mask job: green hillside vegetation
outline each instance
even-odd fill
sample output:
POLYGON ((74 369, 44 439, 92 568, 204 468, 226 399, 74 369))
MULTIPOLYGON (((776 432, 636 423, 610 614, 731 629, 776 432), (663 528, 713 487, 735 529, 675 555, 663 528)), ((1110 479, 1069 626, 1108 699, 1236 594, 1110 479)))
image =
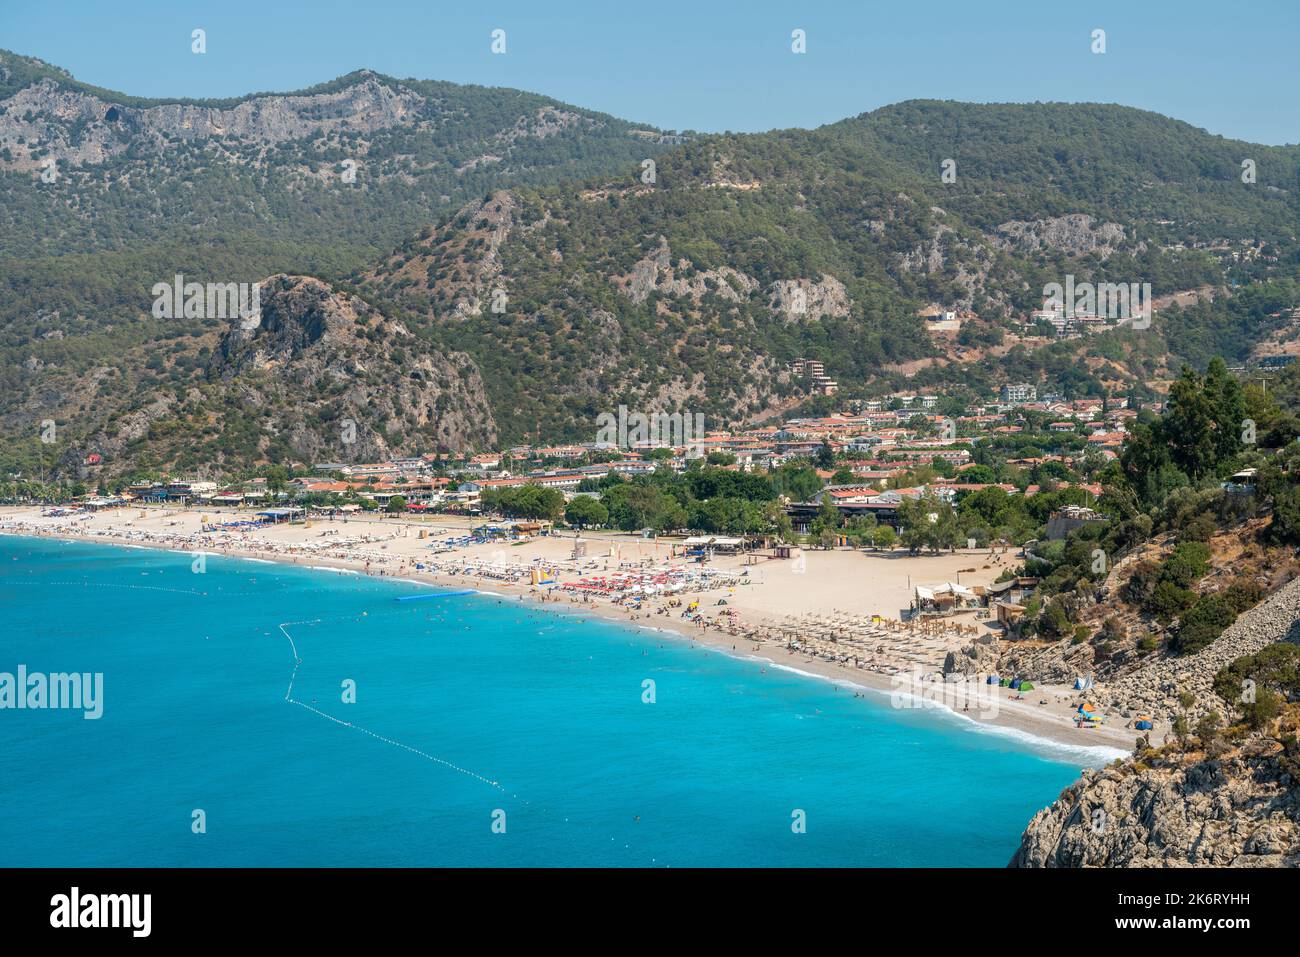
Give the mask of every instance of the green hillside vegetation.
MULTIPOLYGON (((636 134, 633 124, 517 91, 388 78, 361 71, 298 93, 312 96, 372 81, 426 98, 411 122, 363 136, 346 132, 283 142, 145 141, 99 164, 68 167, 50 184, 28 169, 0 171, 0 418, 8 440, 0 464, 47 460, 56 471, 70 447, 91 448, 106 423, 166 392, 187 398, 188 418, 135 443, 121 468, 180 460, 188 428, 207 429, 214 415, 232 437, 222 461, 249 466, 275 439, 228 394, 212 359, 223 320, 153 319, 149 289, 179 273, 197 281, 254 282, 276 272, 317 276, 360 296, 414 333, 413 348, 466 353, 480 370, 502 441, 593 439, 596 416, 622 403, 703 413, 711 428, 772 419, 787 411, 828 412, 841 403, 904 389, 943 392, 950 411, 987 398, 1004 381, 1028 381, 1071 397, 1112 394, 1145 400, 1184 364, 1203 371, 1215 355, 1239 362, 1300 303, 1297 182, 1300 150, 1233 142, 1155 114, 1111 105, 902 103, 816 130, 699 137, 674 149, 636 134), (1155 296, 1209 285, 1220 291, 1213 301, 1161 310, 1151 328, 1002 350, 981 361, 953 361, 952 349, 999 349, 1048 284, 1070 273, 1080 281, 1149 281, 1155 296), (998 225, 1072 214, 1123 227, 1122 238, 1098 248, 1016 242, 998 225), (929 339, 915 312, 930 303, 966 303, 979 315, 952 344, 929 339), (801 355, 822 360, 842 389, 837 398, 811 397, 785 366, 801 355), (793 315, 773 308, 781 284, 818 284, 832 311, 793 315), (634 270, 659 252, 666 242, 672 274, 639 302, 626 291, 634 270), (470 210, 506 195, 514 205, 503 241, 470 222, 470 210), (546 107, 580 118, 539 137, 499 137, 546 107), (33 450, 35 422, 56 418, 68 445, 33 450), (360 157, 357 183, 341 182, 342 160, 360 157), (1241 159, 1256 159, 1259 182, 1241 183, 1241 159), (939 179, 945 158, 958 161, 955 184, 939 179), (503 313, 486 308, 496 288, 508 294, 503 313), (640 179, 647 157, 658 162, 652 185, 640 179), (683 295, 665 289, 668 278, 696 291, 683 295), (476 162, 496 149, 501 162, 476 162)), ((160 105, 89 87, 38 61, 2 53, 3 96, 43 80, 123 106, 160 105)), ((329 397, 307 391, 300 402, 325 405, 329 397)), ((246 98, 200 104, 228 108, 246 98)))
POLYGON ((1007 379, 1040 382, 1074 396, 1145 390, 1144 383, 1186 363, 1202 370, 1216 354, 1237 361, 1281 322, 1274 314, 1298 304, 1295 177, 1298 149, 1251 150, 1163 117, 1119 107, 1046 105, 997 107, 911 102, 818 130, 704 138, 660 158, 654 188, 643 188, 633 165, 621 179, 594 181, 579 187, 516 190, 520 226, 502 246, 500 288, 510 293, 507 311, 454 322, 439 290, 473 265, 473 258, 447 259, 427 246, 457 227, 453 218, 397 250, 390 265, 419 260, 425 279, 413 282, 387 269, 351 278, 407 319, 433 318, 439 340, 473 355, 488 377, 506 434, 522 439, 551 434, 581 439, 610 396, 632 399, 704 377, 684 406, 731 423, 798 394, 798 385, 763 377, 797 356, 820 357, 847 397, 878 395, 896 388, 951 389, 974 400, 1007 379), (969 345, 997 343, 1005 331, 1001 317, 1041 306, 1041 287, 1069 272, 1093 281, 1150 281, 1154 296, 1198 286, 1267 279, 1210 303, 1167 309, 1148 332, 1119 331, 1030 351, 1019 346, 993 364, 938 365, 906 377, 890 365, 939 354, 914 315, 921 304, 970 298, 989 326, 972 330, 969 345), (1130 238, 1108 257, 1006 248, 990 243, 988 231, 1009 217, 1034 219, 1069 211, 1121 223, 1130 238), (674 262, 689 261, 679 280, 712 270, 736 270, 759 284, 746 294, 732 278, 710 277, 700 302, 656 292, 635 304, 613 284, 658 249, 662 237, 674 262), (779 280, 818 280, 824 273, 842 282, 852 305, 848 315, 792 321, 773 314, 765 290, 779 280), (1190 245, 1248 235, 1266 248, 1246 276, 1237 261, 1190 245), (1268 156, 1268 171, 1289 188, 1241 183, 1238 154, 1268 156), (977 160, 959 168, 957 185, 939 183, 939 159, 956 144, 977 160), (903 268, 901 260, 936 247, 944 261, 939 269, 903 268), (1120 389, 1080 359, 1110 364, 1120 389), (960 280, 973 272, 982 276, 972 296, 960 280), (617 319, 618 347, 612 349, 607 314, 617 319))

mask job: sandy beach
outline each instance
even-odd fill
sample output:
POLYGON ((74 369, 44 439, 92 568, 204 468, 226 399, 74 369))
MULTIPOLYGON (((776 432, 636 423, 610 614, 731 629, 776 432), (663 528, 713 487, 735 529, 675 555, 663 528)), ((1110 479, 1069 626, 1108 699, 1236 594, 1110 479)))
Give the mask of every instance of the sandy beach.
POLYGON ((809 550, 791 560, 755 555, 716 556, 704 566, 681 556, 680 541, 647 539, 620 533, 567 532, 518 542, 468 543, 469 527, 483 522, 454 516, 313 518, 306 522, 253 526, 250 511, 134 507, 50 516, 42 507, 0 507, 0 532, 255 558, 305 566, 344 568, 371 575, 514 595, 559 610, 576 609, 622 623, 658 629, 684 640, 757 661, 755 666, 787 668, 840 683, 850 693, 885 693, 894 707, 941 707, 985 730, 1030 736, 1074 748, 1131 750, 1137 735, 1118 714, 1097 728, 1077 728, 1071 719, 1081 694, 1067 687, 1039 685, 1025 696, 984 682, 983 676, 945 682, 940 674, 945 656, 979 638, 998 640, 974 611, 923 625, 902 622, 915 586, 957 581, 966 586, 992 583, 1016 558, 983 550, 937 555, 809 550))

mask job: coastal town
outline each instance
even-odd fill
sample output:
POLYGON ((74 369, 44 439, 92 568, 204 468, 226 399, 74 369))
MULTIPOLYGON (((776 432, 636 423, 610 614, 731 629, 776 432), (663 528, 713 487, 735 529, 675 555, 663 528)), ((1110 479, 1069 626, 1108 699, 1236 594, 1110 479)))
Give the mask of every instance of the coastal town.
MULTIPOLYGON (((852 401, 835 414, 736 431, 710 431, 682 445, 648 439, 619 444, 599 441, 542 446, 516 445, 499 450, 468 453, 436 452, 379 462, 334 461, 293 464, 288 478, 284 465, 235 482, 174 474, 134 480, 101 478, 113 464, 94 452, 85 457, 74 497, 91 509, 135 502, 228 506, 338 504, 343 510, 384 509, 397 499, 400 510, 478 513, 485 493, 529 485, 560 491, 568 502, 612 475, 630 480, 665 468, 681 473, 699 463, 740 472, 768 471, 799 462, 815 462, 824 490, 791 513, 797 531, 807 532, 806 504, 830 500, 846 515, 869 513, 898 529, 897 503, 929 492, 951 502, 956 494, 997 483, 1007 491, 1033 495, 1044 486, 1033 475, 1095 472, 1118 455, 1129 426, 1140 414, 1125 398, 1068 400, 1056 395, 1039 396, 1033 384, 1012 384, 987 403, 944 414, 939 395, 901 394, 884 399, 852 401), (990 463, 994 457, 1004 476, 1017 473, 1026 480, 989 481, 990 463), (982 455, 980 449, 1020 450, 1020 454, 982 455), (919 475, 930 480, 908 486, 919 475)), ((0 487, 7 499, 38 498, 47 493, 38 476, 11 475, 0 487)), ((824 379, 819 362, 805 365, 812 379, 824 379)), ((1076 483, 1096 497, 1101 492, 1096 483, 1076 483)), ((1158 414, 1162 404, 1152 402, 1143 408, 1158 414)))
MULTIPOLYGON (((0 490, 12 506, 0 509, 0 530, 171 548, 199 555, 240 555, 417 581, 473 585, 680 632, 690 639, 880 689, 907 690, 907 699, 1075 745, 1127 747, 1136 731, 1169 724, 1129 709, 1091 706, 1092 675, 1081 673, 1071 683, 1047 684, 988 668, 999 647, 1037 643, 1020 625, 1037 611, 1035 560, 1078 530, 1101 524, 1099 472, 1114 460, 1139 412, 1123 400, 1042 398, 1028 384, 1006 387, 988 403, 946 417, 936 395, 901 395, 851 406, 831 415, 734 432, 705 431, 696 442, 672 446, 669 432, 622 447, 607 442, 512 448, 460 455, 445 453, 371 463, 328 462, 265 469, 238 482, 171 476, 99 484, 53 500, 23 502, 17 481, 0 490), (622 493, 704 480, 689 511, 656 500, 630 502, 622 493)), ((104 462, 86 467, 89 482, 104 462)))

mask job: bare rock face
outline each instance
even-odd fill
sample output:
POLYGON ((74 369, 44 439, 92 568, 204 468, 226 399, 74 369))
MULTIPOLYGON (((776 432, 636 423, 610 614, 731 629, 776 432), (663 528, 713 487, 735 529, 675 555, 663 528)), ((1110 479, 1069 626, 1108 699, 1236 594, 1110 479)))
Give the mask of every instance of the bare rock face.
POLYGON ((995 643, 975 642, 956 651, 949 651, 943 665, 943 675, 955 673, 970 676, 996 673, 999 655, 995 643))
MULTIPOLYGON (((912 246, 909 250, 895 255, 896 269, 905 273, 949 276, 957 292, 945 300, 947 305, 959 309, 970 309, 978 293, 986 292, 986 281, 993 266, 993 252, 987 244, 974 242, 957 232, 948 224, 941 221, 933 226, 928 237, 912 246)), ((1004 296, 995 290, 990 298, 994 302, 1003 302, 1004 296)), ((936 207, 937 215, 947 215, 936 207)), ((875 227, 868 224, 868 228, 877 231, 875 227)))
POLYGON ((368 133, 416 122, 427 104, 423 97, 409 90, 396 89, 368 72, 355 82, 331 93, 255 96, 226 108, 176 102, 140 108, 105 101, 97 96, 64 87, 48 78, 19 91, 7 101, 0 119, 0 143, 22 157, 26 152, 19 139, 29 145, 39 143, 63 165, 95 165, 144 142, 161 151, 170 139, 189 141, 216 138, 268 145, 311 136, 337 132, 368 133))
POLYGON ((496 294, 493 285, 501 275, 501 250, 514 228, 517 204, 512 193, 503 190, 495 192, 489 199, 472 204, 464 211, 470 220, 467 230, 482 240, 478 256, 470 268, 472 279, 462 291, 455 307, 455 314, 460 317, 480 314, 484 307, 484 298, 496 294))
POLYGON ((806 279, 783 280, 773 283, 769 288, 769 306, 788 321, 815 321, 827 316, 843 319, 849 315, 851 304, 846 288, 837 278, 824 273, 817 282, 806 279))
POLYGON ((1009 865, 1013 867, 1300 867, 1300 791, 1288 768, 1294 765, 1294 755, 1287 761, 1278 743, 1253 738, 1254 747, 1243 747, 1240 754, 1220 761, 1205 760, 1187 767, 1136 768, 1131 764, 1092 771, 1062 793, 1055 803, 1033 817, 1009 865))
POLYGON ((82 446, 76 445, 69 448, 63 465, 66 472, 85 478, 88 472, 82 466, 86 454, 94 452, 109 460, 117 460, 131 444, 146 438, 152 425, 165 419, 178 403, 172 392, 160 391, 143 404, 130 410, 114 421, 112 430, 95 436, 82 446))
POLYGON ((634 303, 644 302, 652 292, 667 296, 686 298, 697 304, 710 291, 725 299, 734 302, 744 301, 759 285, 755 279, 736 270, 725 267, 714 270, 697 270, 688 259, 679 259, 674 265, 667 241, 661 235, 657 248, 634 265, 630 274, 615 278, 615 283, 634 303))
POLYGON ((1076 213, 1063 216, 1031 221, 1009 221, 998 226, 995 234, 990 237, 995 244, 1007 248, 1014 248, 1022 252, 1036 252, 1044 250, 1055 250, 1074 256, 1100 251, 1104 259, 1125 241, 1125 228, 1117 223, 1098 223, 1088 214, 1076 213))
POLYGON ((305 459, 357 462, 425 451, 434 446, 454 450, 495 442, 495 426, 477 366, 461 353, 446 354, 430 349, 398 323, 384 317, 362 301, 313 278, 277 275, 262 283, 260 320, 254 323, 238 320, 220 341, 218 376, 246 408, 264 414, 275 433, 288 436, 294 451, 305 459))
POLYGON ((531 138, 542 139, 564 133, 574 129, 589 128, 596 124, 595 120, 577 113, 548 106, 539 109, 529 116, 521 117, 510 131, 503 131, 496 139, 502 143, 511 143, 516 140, 531 138))
MULTIPOLYGON (((635 263, 630 273, 613 278, 614 285, 635 303, 644 302, 652 293, 687 300, 697 306, 709 292, 731 302, 745 302, 759 289, 760 283, 751 276, 728 267, 706 270, 698 269, 685 257, 674 262, 668 242, 661 236, 656 249, 635 263)), ((851 302, 844 284, 832 276, 824 274, 816 281, 803 278, 775 281, 767 287, 769 308, 788 322, 814 321, 826 316, 841 318, 849 315, 851 302)))

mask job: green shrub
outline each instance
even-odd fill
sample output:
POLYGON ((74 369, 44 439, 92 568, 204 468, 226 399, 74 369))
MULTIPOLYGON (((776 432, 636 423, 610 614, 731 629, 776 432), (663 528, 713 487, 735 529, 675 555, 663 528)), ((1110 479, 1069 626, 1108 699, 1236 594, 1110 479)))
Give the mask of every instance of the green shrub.
POLYGON ((1157 583, 1150 597, 1144 606, 1144 610, 1162 621, 1169 621, 1178 616, 1194 605, 1197 599, 1195 593, 1168 580, 1164 580, 1157 583))
POLYGON ((1183 617, 1174 644, 1175 651, 1184 655, 1192 654, 1207 646, 1220 636, 1223 630, 1235 620, 1237 615, 1226 598, 1221 595, 1201 596, 1183 617))

